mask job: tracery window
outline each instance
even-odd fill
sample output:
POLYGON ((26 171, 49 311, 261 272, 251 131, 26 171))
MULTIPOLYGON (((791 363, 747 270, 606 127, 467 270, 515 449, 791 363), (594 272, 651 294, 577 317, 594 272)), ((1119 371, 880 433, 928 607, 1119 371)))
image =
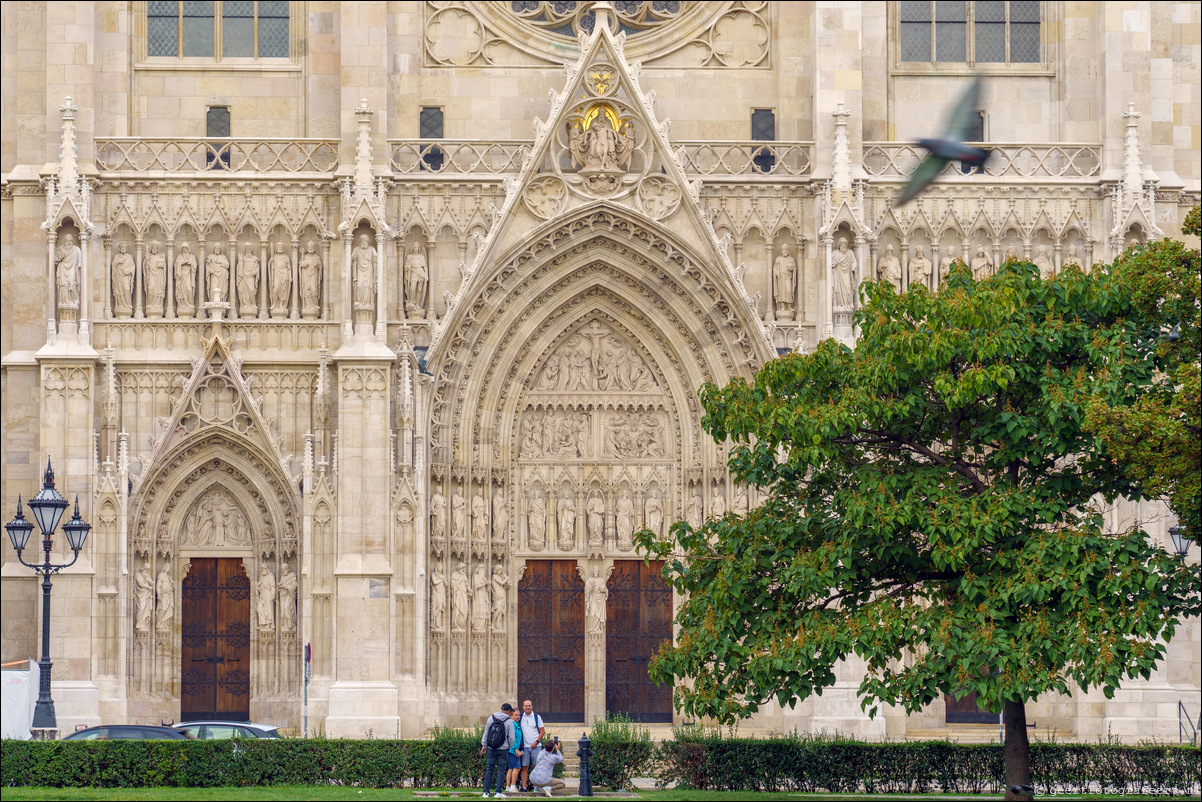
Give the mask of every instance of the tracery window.
POLYGON ((971 65, 1038 64, 1041 60, 1040 34, 1041 20, 1041 0, 902 0, 899 4, 900 61, 904 63, 954 63, 971 65))
POLYGON ((146 4, 147 26, 147 53, 148 57, 187 58, 287 58, 290 54, 290 13, 288 0, 150 0, 146 4))
MULTIPOLYGON (((591 9, 592 3, 567 0, 512 0, 510 7, 512 13, 527 23, 551 33, 574 38, 581 32, 592 33, 596 13, 591 9)), ((620 30, 630 35, 639 34, 664 22, 671 21, 680 15, 683 7, 690 4, 681 0, 652 0, 648 2, 640 2, 633 0, 619 0, 613 4, 620 30)))

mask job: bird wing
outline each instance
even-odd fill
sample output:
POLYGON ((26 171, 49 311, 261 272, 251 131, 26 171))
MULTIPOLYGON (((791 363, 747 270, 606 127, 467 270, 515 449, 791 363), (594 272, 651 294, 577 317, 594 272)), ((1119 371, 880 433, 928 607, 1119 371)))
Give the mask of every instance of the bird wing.
POLYGON ((972 83, 949 113, 945 127, 945 138, 961 142, 966 141, 976 121, 974 117, 978 112, 978 104, 982 80, 980 76, 976 76, 972 83))
POLYGON ((934 180, 949 161, 934 155, 928 155, 914 170, 911 174, 897 199, 891 204, 895 207, 900 207, 916 196, 934 180))

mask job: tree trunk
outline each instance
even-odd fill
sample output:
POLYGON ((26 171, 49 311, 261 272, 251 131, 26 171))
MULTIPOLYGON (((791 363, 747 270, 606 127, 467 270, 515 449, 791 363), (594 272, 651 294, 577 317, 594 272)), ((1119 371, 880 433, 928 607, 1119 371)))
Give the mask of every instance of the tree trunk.
POLYGON ((1010 790, 1017 787, 1025 786, 1024 790, 1033 786, 1030 769, 1030 754, 1024 702, 1007 700, 1003 704, 1005 742, 1004 747, 1006 800, 1023 800, 1030 802, 1033 798, 1033 793, 1021 793, 1010 790))

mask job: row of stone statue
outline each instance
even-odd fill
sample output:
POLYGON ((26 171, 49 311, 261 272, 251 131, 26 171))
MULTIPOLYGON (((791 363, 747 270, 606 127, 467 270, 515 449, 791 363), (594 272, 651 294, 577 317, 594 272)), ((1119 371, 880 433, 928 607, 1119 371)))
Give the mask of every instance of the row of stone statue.
MULTIPOLYGON (((935 264, 927 257, 924 246, 917 245, 904 270, 902 262, 895 253, 893 244, 888 244, 877 263, 875 276, 865 276, 864 280, 888 281, 899 291, 903 290, 904 271, 909 270, 909 284, 925 284, 929 287, 935 264)), ((831 258, 834 305, 836 309, 852 309, 854 301, 853 289, 855 278, 858 274, 858 264, 855 252, 848 247, 847 239, 841 237, 831 258)), ((962 255, 958 245, 947 245, 947 253, 939 262, 939 281, 946 277, 955 262, 964 262, 969 266, 975 279, 982 280, 996 273, 996 266, 985 244, 978 244, 971 258, 962 255)), ((1041 276, 1046 279, 1052 277, 1058 270, 1044 244, 1040 244, 1031 261, 1040 269, 1041 276)), ((1070 244, 1068 252, 1059 267, 1082 264, 1075 244, 1070 244)), ((1016 246, 1010 246, 1002 259, 1003 263, 1020 259, 1016 246)), ((937 250, 933 255, 938 258, 937 250)))
MULTIPOLYGON (((136 632, 149 632, 153 621, 153 629, 160 633, 173 631, 175 614, 174 582, 167 562, 163 563, 156 578, 152 578, 149 562, 143 562, 134 577, 134 628, 136 632)), ((278 581, 266 564, 261 565, 256 587, 255 602, 258 629, 263 632, 273 632, 276 626, 277 600, 279 628, 283 632, 296 632, 298 578, 286 561, 281 568, 278 581)))
POLYGON ((540 551, 546 548, 549 530, 554 529, 556 543, 560 551, 570 551, 576 548, 578 519, 583 518, 589 551, 604 549, 607 517, 612 520, 617 550, 628 551, 633 549, 633 532, 645 528, 659 534, 663 525, 664 509, 658 490, 653 490, 647 495, 640 515, 628 489, 624 489, 611 510, 600 490, 594 488, 584 498, 573 501, 571 491, 564 490, 559 498, 549 493, 545 498, 541 490, 535 489, 528 495, 526 508, 527 544, 531 550, 540 551))
POLYGON ((467 563, 459 562, 448 580, 444 573, 441 561, 434 561, 430 581, 430 609, 431 631, 444 632, 449 628, 446 619, 449 584, 450 631, 460 633, 468 631, 475 633, 504 632, 507 595, 511 582, 502 565, 494 565, 490 576, 485 563, 477 564, 469 580, 467 563))

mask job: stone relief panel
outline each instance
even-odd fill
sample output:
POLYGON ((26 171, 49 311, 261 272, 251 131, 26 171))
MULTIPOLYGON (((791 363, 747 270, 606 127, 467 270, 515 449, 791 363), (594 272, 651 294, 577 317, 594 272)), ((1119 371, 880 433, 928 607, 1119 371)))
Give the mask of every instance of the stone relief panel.
POLYGON ((218 487, 210 490, 197 500, 184 519, 184 524, 179 536, 180 546, 207 547, 223 546, 240 547, 250 547, 252 543, 251 527, 247 517, 235 500, 223 489, 218 487))

